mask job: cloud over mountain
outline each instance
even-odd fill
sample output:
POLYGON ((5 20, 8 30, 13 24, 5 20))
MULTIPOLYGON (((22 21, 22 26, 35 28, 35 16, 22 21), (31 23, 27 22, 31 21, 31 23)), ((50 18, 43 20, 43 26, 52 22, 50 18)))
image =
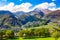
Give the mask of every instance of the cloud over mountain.
POLYGON ((60 9, 60 8, 56 8, 56 4, 53 2, 50 3, 46 2, 39 4, 33 7, 32 7, 33 5, 32 4, 28 2, 20 4, 21 5, 16 5, 12 2, 7 5, 0 7, 0 10, 8 10, 12 12, 21 11, 28 12, 34 10, 35 8, 44 9, 48 9, 53 11, 59 9, 60 9), (32 8, 30 8, 31 6, 32 8))

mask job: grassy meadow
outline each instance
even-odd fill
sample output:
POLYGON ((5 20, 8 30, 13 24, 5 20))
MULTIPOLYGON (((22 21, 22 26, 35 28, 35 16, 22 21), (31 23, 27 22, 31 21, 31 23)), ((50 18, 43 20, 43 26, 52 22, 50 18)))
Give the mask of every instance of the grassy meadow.
MULTIPOLYGON (((40 38, 28 39, 19 38, 17 39, 7 39, 10 40, 55 40, 55 38, 40 38)), ((60 38, 56 39, 59 40, 60 40, 60 38)))

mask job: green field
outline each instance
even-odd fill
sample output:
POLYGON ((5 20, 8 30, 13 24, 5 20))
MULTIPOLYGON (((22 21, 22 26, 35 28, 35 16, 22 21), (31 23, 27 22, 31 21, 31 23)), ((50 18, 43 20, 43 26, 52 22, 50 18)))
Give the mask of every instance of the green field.
MULTIPOLYGON (((17 39, 7 39, 10 40, 55 40, 55 38, 40 38, 30 39, 26 39, 21 38, 17 39)), ((60 38, 57 39, 60 40, 60 38)))

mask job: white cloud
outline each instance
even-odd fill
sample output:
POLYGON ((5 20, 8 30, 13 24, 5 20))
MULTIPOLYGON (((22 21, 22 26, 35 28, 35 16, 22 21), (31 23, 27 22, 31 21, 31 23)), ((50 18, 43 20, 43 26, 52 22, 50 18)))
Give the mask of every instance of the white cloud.
POLYGON ((13 11, 15 10, 16 11, 22 11, 26 12, 30 11, 30 7, 33 5, 29 3, 22 3, 22 4, 14 6, 13 11))
POLYGON ((48 5, 51 6, 55 7, 57 5, 53 2, 48 5))
POLYGON ((53 0, 51 1, 55 1, 57 0, 53 0))
POLYGON ((19 0, 21 1, 23 0, 19 0))
POLYGON ((52 11, 58 10, 55 8, 47 8, 52 11))
POLYGON ((48 8, 48 3, 46 1, 45 3, 39 4, 35 6, 35 8, 46 9, 48 8))
POLYGON ((45 3, 39 4, 34 7, 35 10, 35 8, 44 9, 49 9, 52 8, 50 9, 56 8, 56 4, 54 2, 50 3, 46 2, 45 3))
POLYGON ((2 7, 0 7, 0 10, 7 10, 15 12, 16 11, 21 11, 28 12, 29 11, 29 7, 31 7, 33 5, 29 3, 23 3, 19 5, 15 5, 14 7, 14 3, 9 3, 9 4, 2 7))
POLYGON ((23 3, 19 5, 16 5, 12 2, 10 3, 9 4, 2 7, 0 7, 0 10, 8 10, 12 12, 21 11, 28 12, 35 9, 35 8, 44 9, 48 9, 53 11, 59 9, 60 9, 60 8, 56 8, 56 4, 52 2, 53 3, 47 3, 49 2, 42 3, 35 6, 31 9, 29 8, 34 5, 31 5, 33 4, 26 2, 28 3, 23 3))
POLYGON ((9 3, 9 4, 2 7, 0 7, 0 10, 7 10, 11 11, 13 9, 14 5, 14 3, 9 3))

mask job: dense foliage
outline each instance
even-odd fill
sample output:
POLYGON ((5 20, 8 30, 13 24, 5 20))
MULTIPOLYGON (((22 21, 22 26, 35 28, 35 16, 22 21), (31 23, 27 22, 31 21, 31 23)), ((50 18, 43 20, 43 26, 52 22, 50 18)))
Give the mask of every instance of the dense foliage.
POLYGON ((53 22, 49 23, 48 25, 44 25, 39 27, 29 28, 23 28, 19 31, 15 32, 14 30, 0 30, 0 37, 1 39, 6 38, 12 38, 17 37, 30 38, 39 38, 37 37, 44 38, 49 37, 53 37, 57 40, 60 36, 59 32, 60 34, 60 26, 59 28, 60 24, 59 26, 58 23, 51 23, 53 22), (53 24, 53 25, 52 26, 52 24, 53 24))

